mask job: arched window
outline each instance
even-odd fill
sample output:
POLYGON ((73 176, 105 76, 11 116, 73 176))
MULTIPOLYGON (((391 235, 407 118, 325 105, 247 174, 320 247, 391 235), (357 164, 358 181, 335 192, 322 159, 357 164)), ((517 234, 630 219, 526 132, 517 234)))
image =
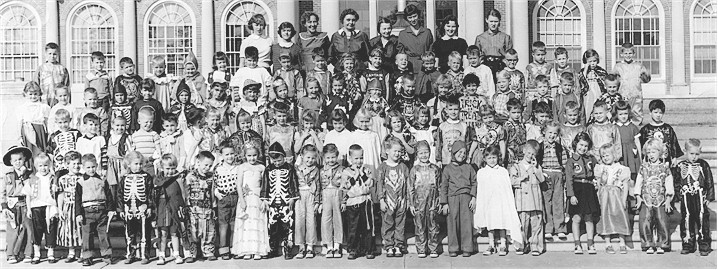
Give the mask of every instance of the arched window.
POLYGON ((10 81, 22 78, 23 80, 28 81, 32 80, 33 74, 37 69, 40 60, 39 56, 42 49, 40 34, 40 24, 39 17, 36 12, 24 4, 16 2, 11 2, 0 7, 0 81, 10 81))
POLYGON ((692 56, 692 70, 694 75, 712 77, 716 74, 716 39, 718 38, 716 21, 718 5, 716 0, 697 0, 691 10, 691 43, 693 48, 691 52, 692 56))
MULTIPOLYGON (((165 58, 168 74, 174 74, 180 76, 184 75, 184 61, 186 56, 194 47, 194 17, 186 7, 178 2, 166 1, 157 3, 150 9, 146 23, 148 45, 147 50, 148 64, 155 56, 161 56, 165 58)), ((146 64, 145 69, 150 71, 150 65, 146 64)))
POLYGON ((580 70, 582 53, 585 45, 585 23, 582 19, 583 11, 581 6, 573 0, 547 0, 539 3, 534 10, 535 41, 543 41, 546 45, 547 51, 546 60, 551 63, 555 59, 554 52, 557 47, 563 47, 568 50, 569 62, 575 70, 580 70))
MULTIPOLYGON (((239 68, 240 58, 240 49, 242 41, 252 33, 247 26, 250 19, 256 14, 260 14, 264 16, 267 25, 265 28, 265 35, 272 37, 276 30, 273 25, 273 19, 271 15, 268 11, 268 7, 264 3, 253 1, 236 1, 233 5, 229 5, 229 8, 225 11, 224 20, 225 20, 223 32, 223 50, 227 55, 229 59, 228 67, 229 71, 233 73, 239 68)), ((298 25, 295 25, 295 29, 298 29, 298 25)))
POLYGON ((117 30, 117 19, 109 9, 97 3, 88 3, 77 7, 71 15, 69 19, 68 39, 69 49, 69 64, 68 69, 72 70, 71 83, 83 83, 88 72, 93 69, 92 64, 91 53, 95 51, 101 51, 105 56, 105 69, 112 77, 116 76, 117 30))
POLYGON ((614 14, 613 51, 614 61, 620 61, 620 49, 622 44, 628 42, 632 43, 636 49, 636 53, 635 58, 642 63, 653 76, 658 77, 663 77, 661 66, 662 56, 662 18, 662 7, 652 0, 622 0, 617 3, 614 14))

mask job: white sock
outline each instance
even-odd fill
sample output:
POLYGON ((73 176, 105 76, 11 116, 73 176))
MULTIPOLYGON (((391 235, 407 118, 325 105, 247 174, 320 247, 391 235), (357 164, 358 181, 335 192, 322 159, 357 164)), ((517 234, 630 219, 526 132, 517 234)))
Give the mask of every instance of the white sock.
POLYGON ((34 258, 40 258, 41 253, 40 250, 40 246, 38 245, 33 245, 34 253, 34 258))
POLYGON ((74 257, 75 255, 75 249, 73 248, 69 248, 68 251, 68 257, 74 257))
POLYGON ((50 257, 54 257, 54 248, 48 248, 47 255, 48 259, 50 257))

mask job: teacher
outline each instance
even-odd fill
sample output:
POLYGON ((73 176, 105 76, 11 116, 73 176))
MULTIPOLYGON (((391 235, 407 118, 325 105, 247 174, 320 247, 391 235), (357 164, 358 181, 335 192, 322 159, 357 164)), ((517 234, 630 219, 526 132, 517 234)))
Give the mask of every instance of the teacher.
POLYGON ((486 22, 488 26, 488 30, 476 37, 475 45, 478 46, 484 56, 484 61, 483 63, 489 67, 494 75, 494 79, 496 82, 496 73, 505 67, 503 60, 507 50, 512 49, 513 45, 511 37, 507 34, 499 30, 501 15, 499 11, 493 8, 486 16, 486 22))
POLYGON ((453 15, 448 15, 443 21, 440 29, 443 33, 441 38, 437 39, 432 46, 432 51, 436 55, 439 71, 444 74, 449 69, 448 62, 448 56, 454 51, 459 52, 464 58, 468 46, 466 41, 462 38, 458 37, 458 26, 459 28, 457 17, 453 15))
POLYGON ((431 30, 423 26, 419 26, 419 18, 421 11, 414 5, 408 5, 404 10, 404 14, 405 18, 410 25, 400 32, 398 38, 400 46, 402 46, 407 54, 409 61, 413 67, 413 73, 418 74, 421 69, 422 65, 421 55, 427 51, 431 51, 431 46, 434 41, 431 30))
POLYGON ((270 55, 271 51, 272 41, 269 37, 263 37, 265 32, 266 24, 265 18, 260 14, 256 14, 250 18, 247 26, 252 33, 242 41, 240 48, 240 67, 245 67, 245 48, 252 46, 258 49, 258 66, 265 68, 271 73, 270 69, 271 63, 270 55))
POLYGON ((356 70, 361 70, 366 68, 366 62, 368 61, 369 49, 369 39, 367 34, 356 29, 356 23, 359 18, 359 14, 354 9, 345 9, 340 16, 340 20, 343 26, 343 27, 333 34, 330 41, 330 63, 332 63, 336 69, 340 59, 344 53, 354 53, 357 58, 357 63, 356 70))
POLYGON ((301 22, 305 27, 307 31, 299 33, 299 43, 301 50, 301 55, 302 69, 305 74, 314 69, 315 65, 313 59, 313 50, 318 47, 324 48, 325 55, 327 53, 330 46, 330 41, 326 32, 321 32, 317 31, 320 17, 316 13, 310 12, 305 12, 301 17, 301 22))
POLYGON ((377 24, 377 28, 379 35, 375 37, 370 40, 370 49, 379 48, 383 49, 384 54, 382 58, 382 68, 387 72, 391 73, 393 69, 396 54, 401 50, 398 42, 398 37, 392 34, 392 23, 390 19, 385 17, 381 17, 377 24))

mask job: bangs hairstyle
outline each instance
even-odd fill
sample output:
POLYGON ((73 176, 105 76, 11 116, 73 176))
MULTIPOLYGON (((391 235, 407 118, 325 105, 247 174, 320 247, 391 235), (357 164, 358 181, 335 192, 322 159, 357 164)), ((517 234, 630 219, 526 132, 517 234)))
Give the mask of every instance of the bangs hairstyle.
POLYGON ((363 151, 363 149, 360 145, 356 144, 352 144, 349 148, 348 154, 351 155, 357 152, 358 151, 363 151))
POLYGON ((601 156, 605 153, 610 153, 613 157, 612 163, 613 162, 617 162, 621 156, 616 154, 614 146, 612 143, 607 143, 599 147, 599 155, 601 156))
POLYGON ((317 47, 313 49, 312 50, 312 59, 315 60, 316 60, 317 57, 321 57, 325 59, 326 59, 327 55, 326 50, 322 47, 317 47))
POLYGON ((395 146, 399 146, 402 150, 404 148, 402 142, 397 138, 393 136, 389 136, 383 141, 384 150, 387 151, 391 149, 395 146))
MULTIPOLYGON (((258 59, 259 53, 257 48, 253 46, 248 46, 245 50, 244 52, 246 60, 247 59, 258 59)), ((250 29, 251 29, 251 21, 249 25, 250 29)), ((257 15, 259 15, 258 13, 257 15)))
POLYGON ((546 46, 544 42, 540 41, 536 41, 532 43, 532 53, 541 52, 546 52, 546 46))
POLYGON ((178 116, 174 114, 169 113, 162 115, 162 122, 165 123, 169 122, 177 124, 178 122, 178 116))
POLYGON ((496 9, 492 9, 486 14, 485 19, 487 19, 491 16, 498 18, 500 22, 501 18, 501 13, 496 9))
POLYGON ((584 53, 582 57, 582 62, 583 64, 587 64, 588 59, 592 57, 594 57, 596 58, 598 63, 600 63, 600 57, 597 51, 593 49, 590 49, 585 52, 584 53))
POLYGON ((549 80, 548 76, 544 75, 540 75, 536 76, 535 80, 538 85, 538 83, 545 84, 549 84, 549 80))
POLYGON ((289 114, 289 111, 290 109, 288 105, 282 102, 275 102, 274 106, 272 106, 272 109, 275 111, 275 117, 277 113, 289 114))
POLYGON ((253 24, 255 24, 255 23, 260 25, 266 27, 266 21, 263 15, 259 14, 256 14, 250 18, 247 25, 248 29, 253 30, 253 24))
POLYGON ((225 61, 226 64, 229 64, 229 60, 227 55, 223 52, 221 51, 217 51, 219 52, 216 52, 213 58, 213 68, 214 70, 218 70, 217 62, 220 61, 225 61))
POLYGON ((449 54, 448 59, 449 61, 454 60, 458 60, 459 62, 463 62, 462 61, 463 56, 457 51, 453 51, 449 54))
POLYGON ((621 46, 620 52, 623 52, 625 50, 629 50, 635 53, 635 48, 633 44, 629 42, 625 42, 627 43, 623 43, 621 46))
POLYGON ((324 145, 322 150, 322 154, 325 155, 332 153, 338 155, 339 153, 338 147, 335 144, 331 143, 330 144, 324 145))
POLYGON ((497 72, 496 74, 497 82, 499 78, 500 78, 508 80, 510 79, 510 73, 504 69, 497 72))
POLYGON ((574 151, 576 150, 577 144, 581 141, 586 141, 588 144, 588 149, 592 149, 593 147, 593 143, 591 138, 589 134, 585 132, 580 132, 582 133, 577 134, 573 140, 571 146, 574 151))
POLYGON ((77 161, 77 160, 81 161, 82 160, 82 156, 79 152, 75 151, 70 151, 64 155, 64 161, 67 165, 68 164, 72 161, 77 161))
POLYGON ((312 84, 316 85, 319 90, 317 93, 320 96, 324 95, 323 94, 323 89, 321 88, 321 84, 317 78, 313 76, 309 76, 306 80, 307 89, 309 85, 312 84))
POLYGON ((308 145, 303 146, 301 150, 302 155, 304 155, 307 153, 311 152, 316 153, 318 154, 318 150, 319 151, 315 145, 311 144, 306 144, 308 145))
POLYGON ((467 56, 476 56, 480 57, 481 55, 481 51, 478 46, 474 45, 472 45, 468 47, 466 53, 467 56))
POLYGON ((30 92, 35 92, 39 93, 40 96, 42 96, 42 91, 40 86, 37 82, 33 81, 29 81, 31 82, 26 83, 23 89, 23 93, 26 94, 30 92))
POLYGON ((153 108, 149 106, 144 106, 139 110, 138 115, 144 117, 148 117, 152 118, 155 116, 155 112, 153 108))
POLYGON ((162 56, 156 56, 152 58, 152 66, 161 66, 165 67, 166 65, 165 58, 162 56))
POLYGON ((395 118, 399 118, 401 123, 402 127, 406 127, 406 120, 403 114, 396 110, 390 110, 386 115, 384 125, 390 132, 392 130, 391 123, 392 119, 395 118))
POLYGON ((277 32, 278 33, 280 38, 281 38, 281 34, 282 30, 286 29, 290 29, 291 33, 289 38, 292 39, 297 33, 297 32, 293 24, 285 21, 286 22, 282 22, 279 26, 277 32))
POLYGON ((89 163, 91 163, 97 165, 97 160, 94 154, 86 154, 82 156, 81 160, 82 164, 89 163))
POLYGON ((423 62, 430 61, 435 61, 436 56, 435 55, 432 51, 426 51, 421 55, 421 59, 423 62))
POLYGON ((427 125, 430 125, 433 120, 432 117, 431 112, 429 107, 423 104, 417 108, 414 112, 414 123, 411 123, 415 126, 419 126, 418 120, 420 116, 424 116, 424 115, 428 116, 428 120, 427 125))
POLYGON ((331 114, 331 120, 344 123, 346 126, 348 119, 345 111, 341 109, 334 109, 331 114))
POLYGON ((148 78, 146 78, 142 80, 141 84, 141 88, 144 89, 148 89, 152 91, 156 90, 155 89, 155 83, 152 79, 148 78))
POLYGON ((175 166, 175 168, 178 164, 178 161, 175 155, 168 153, 165 154, 161 156, 161 162, 164 167, 164 165, 175 166))
POLYGON ((123 159, 123 162, 127 169, 129 169, 129 166, 132 161, 139 160, 141 164, 143 164, 147 161, 145 157, 139 152, 135 151, 128 151, 123 159))
POLYGON ((340 22, 342 22, 345 18, 345 17, 349 15, 353 15, 358 22, 360 18, 359 15, 354 9, 349 8, 344 10, 343 10, 340 15, 340 22))
POLYGON ((571 72, 563 72, 560 77, 561 82, 562 81, 565 81, 573 83, 575 82, 575 78, 573 73, 571 72))
POLYGON ((614 118, 614 120, 617 119, 617 115, 619 111, 627 110, 628 112, 628 119, 631 120, 633 119, 632 111, 630 103, 624 100, 619 100, 621 101, 616 102, 613 107, 612 114, 614 118))
POLYGON ((315 112, 311 110, 308 110, 304 112, 301 119, 301 125, 303 126, 304 123, 308 123, 307 122, 312 124, 312 128, 317 128, 317 120, 318 118, 315 112))
POLYGON ((372 121, 370 112, 369 111, 367 108, 362 107, 357 111, 352 123, 356 128, 357 126, 358 128, 360 119, 368 119, 369 121, 369 125, 371 126, 373 121, 372 121))
POLYGON ((376 47, 370 51, 369 56, 372 57, 383 57, 384 54, 384 50, 380 47, 378 46, 376 47))
POLYGON ((306 11, 301 15, 300 20, 301 25, 306 25, 307 22, 310 21, 311 17, 317 18, 316 19, 318 23, 320 19, 318 15, 315 13, 311 11, 306 11))
POLYGON ((550 121, 546 123, 541 127, 541 132, 544 133, 550 128, 554 128, 557 130, 557 134, 561 135, 561 125, 556 121, 550 121))
POLYGON ((664 157, 667 152, 667 149, 665 144, 660 140, 655 138, 651 138, 644 144, 642 150, 643 155, 647 160, 647 154, 650 149, 654 149, 659 151, 660 155, 660 157, 664 157))
POLYGON ((554 56, 556 57, 560 55, 566 55, 568 58, 568 52, 566 48, 562 47, 557 47, 554 51, 554 56))
POLYGON ((598 101, 594 102, 593 107, 594 110, 598 108, 603 108, 605 110, 609 109, 608 108, 608 106, 606 102, 602 100, 596 100, 598 101))
POLYGON ((87 113, 89 114, 84 115, 82 119, 82 123, 85 124, 86 124, 91 121, 97 123, 101 122, 98 116, 92 113, 87 113))
POLYGON ((200 161, 202 161, 208 159, 212 160, 213 161, 215 160, 215 156, 209 151, 204 150, 206 151, 201 151, 196 155, 196 159, 200 161))
POLYGON ((500 150, 499 146, 493 145, 490 146, 484 149, 483 153, 484 157, 484 161, 488 156, 496 156, 497 158, 500 157, 501 150, 500 150))
POLYGON ((105 56, 102 52, 98 51, 95 51, 91 53, 91 57, 92 61, 99 60, 105 61, 105 56))
POLYGON ((468 73, 470 74, 466 74, 463 79, 462 84, 465 87, 470 84, 474 84, 478 86, 480 85, 480 80, 479 78, 476 74, 472 73, 468 73))
POLYGON ((41 152, 34 157, 33 162, 34 160, 33 164, 36 166, 40 164, 47 164, 50 168, 52 171, 53 163, 53 162, 51 158, 46 153, 42 152, 41 152))
POLYGON ((564 111, 570 111, 579 110, 580 108, 580 104, 575 101, 567 101, 565 105, 566 110, 564 111))
POLYGON ((433 85, 437 90, 436 92, 438 92, 439 85, 440 86, 448 86, 450 91, 451 89, 452 91, 453 85, 452 80, 450 76, 445 74, 442 74, 438 76, 433 85))
POLYGON ((71 119, 71 115, 69 111, 65 109, 59 109, 55 112, 55 116, 56 120, 69 120, 71 119))
POLYGON ((515 98, 510 98, 506 104, 507 106, 507 110, 512 111, 510 110, 517 109, 523 111, 523 105, 519 99, 515 98))
POLYGON ((496 113, 493 107, 493 106, 485 104, 486 105, 481 106, 479 110, 479 113, 481 117, 488 116, 495 116, 496 113))
POLYGON ((252 115, 248 113, 248 112, 244 110, 240 110, 236 118, 236 124, 238 128, 239 126, 239 124, 245 122, 250 122, 251 124, 252 119, 252 115))
POLYGON ((649 111, 652 111, 657 109, 661 110, 662 113, 665 113, 666 108, 665 104, 662 100, 658 99, 654 99, 656 100, 652 100, 649 104, 649 111))

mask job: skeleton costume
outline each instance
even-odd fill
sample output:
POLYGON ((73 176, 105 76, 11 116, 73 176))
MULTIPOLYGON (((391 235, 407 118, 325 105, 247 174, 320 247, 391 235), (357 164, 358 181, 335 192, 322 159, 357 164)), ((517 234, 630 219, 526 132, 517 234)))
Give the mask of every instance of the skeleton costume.
POLYGON ((62 169, 67 169, 64 161, 64 157, 67 152, 76 150, 76 142, 80 136, 80 132, 75 129, 71 129, 67 131, 61 131, 59 130, 52 133, 49 138, 49 143, 46 152, 51 153, 53 159, 53 163, 55 166, 55 170, 58 171, 62 169))
POLYGON ((154 208, 152 197, 153 183, 152 176, 145 172, 141 171, 136 173, 130 172, 120 178, 117 193, 117 213, 124 213, 126 245, 126 256, 129 260, 134 257, 138 257, 144 260, 150 258, 147 246, 147 243, 150 237, 149 219, 146 210, 154 208))
MULTIPOLYGON (((299 198, 298 182, 296 170, 291 164, 286 162, 279 166, 270 164, 264 172, 261 188, 260 198, 269 206, 268 210, 269 220, 269 241, 272 252, 278 256, 280 247, 284 245, 284 255, 288 256, 289 249, 293 244, 293 239, 294 213, 291 202, 299 198)), ((285 152, 280 143, 276 142, 269 147, 268 155, 276 155, 285 156, 285 152)))
MULTIPOLYGON (((213 257, 215 249, 214 241, 215 237, 215 227, 214 198, 212 193, 214 184, 214 176, 211 172, 204 176, 194 169, 187 176, 185 180, 185 185, 188 198, 186 200, 189 207, 190 217, 190 233, 196 242, 196 246, 201 249, 202 255, 206 258, 213 257)), ((199 249, 193 254, 187 256, 199 257, 199 249)))
POLYGON ((670 232, 668 226, 668 216, 665 209, 665 203, 670 203, 674 194, 673 177, 669 168, 669 164, 660 162, 654 163, 646 162, 641 165, 636 182, 634 191, 635 197, 640 197, 643 202, 639 211, 639 228, 641 239, 641 247, 643 251, 653 248, 653 249, 660 248, 666 251, 670 251, 670 232), (656 242, 653 241, 654 229, 658 236, 656 242))
POLYGON ((698 247, 701 252, 707 252, 711 251, 710 220, 709 211, 707 207, 707 202, 715 201, 715 195, 713 177, 708 163, 704 159, 699 159, 694 162, 686 160, 680 162, 674 170, 672 175, 680 177, 676 182, 676 187, 679 191, 676 197, 681 203, 681 218, 680 229, 682 241, 682 250, 691 253, 696 250, 696 239, 698 242, 698 247))

